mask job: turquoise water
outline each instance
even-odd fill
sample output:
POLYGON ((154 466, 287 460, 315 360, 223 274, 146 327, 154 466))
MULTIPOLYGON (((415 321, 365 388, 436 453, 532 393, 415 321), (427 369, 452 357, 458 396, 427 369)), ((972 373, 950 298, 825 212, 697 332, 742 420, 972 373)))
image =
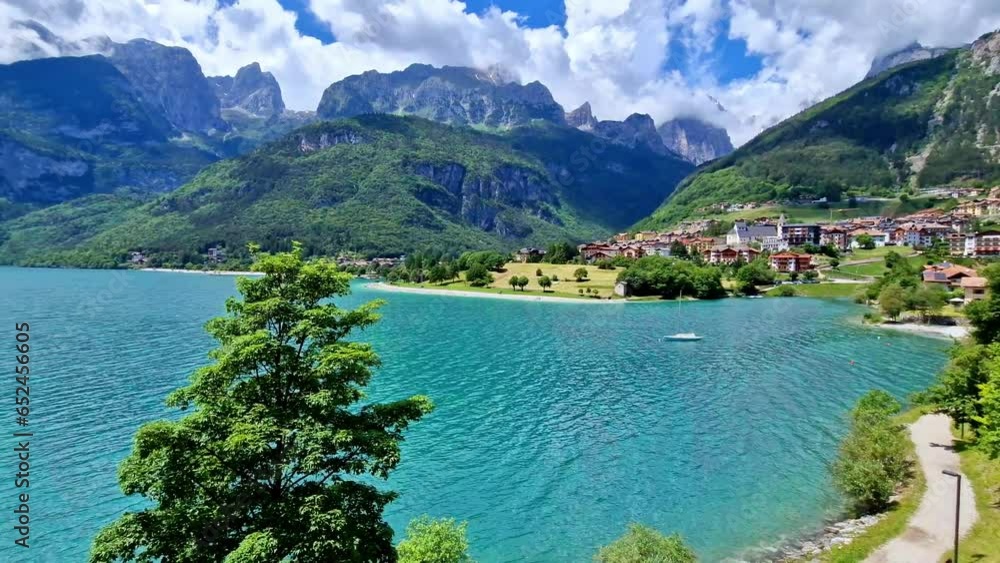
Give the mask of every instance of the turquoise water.
MULTIPOLYGON (((926 385, 945 360, 946 342, 861 328, 853 323, 860 310, 852 304, 803 299, 734 300, 676 304, 549 304, 375 292, 359 285, 345 305, 385 297, 384 321, 362 337, 373 342, 385 362, 370 391, 376 399, 394 399, 418 393, 430 394, 438 409, 409 432, 401 466, 387 484, 402 494, 386 515, 398 532, 415 515, 449 516, 468 521, 473 554, 479 561, 585 561, 633 520, 685 535, 706 562, 816 528, 838 508, 826 474, 849 405, 868 389, 884 388, 901 397, 926 385), (684 331, 706 336, 699 343, 660 343, 659 336, 684 331)), ((13 346, 15 321, 31 324, 32 467, 30 552, 14 547, 11 527, 14 417, 12 399, 0 399, 12 411, 0 415, 0 514, 0 561, 82 561, 96 530, 139 501, 121 496, 114 475, 139 424, 167 415, 162 398, 204 362, 213 342, 202 331, 204 321, 223 312, 223 300, 235 290, 233 278, 179 274, 0 268, 0 337, 13 346)), ((0 393, 14 397, 13 374, 0 385, 0 393)), ((13 366, 13 352, 0 362, 13 366)))

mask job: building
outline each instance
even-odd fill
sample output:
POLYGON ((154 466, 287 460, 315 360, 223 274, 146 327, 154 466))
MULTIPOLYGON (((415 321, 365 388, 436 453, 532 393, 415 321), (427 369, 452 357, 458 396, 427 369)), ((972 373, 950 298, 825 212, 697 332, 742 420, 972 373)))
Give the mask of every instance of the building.
POLYGON ((978 233, 974 237, 974 256, 995 256, 1000 255, 1000 231, 987 231, 978 233))
POLYGON ((825 225, 821 227, 820 244, 831 246, 841 251, 845 251, 849 249, 849 238, 847 229, 834 225, 825 225))
POLYGON ((650 241, 657 240, 659 236, 659 233, 655 231, 641 231, 635 235, 633 240, 638 241, 650 241))
POLYGON ((925 266, 922 276, 924 283, 946 285, 949 287, 959 287, 963 279, 971 277, 977 277, 976 270, 962 266, 949 263, 938 264, 925 266))
POLYGON ((862 245, 858 242, 858 238, 864 235, 868 235, 873 239, 875 247, 878 248, 886 246, 889 241, 889 237, 887 233, 881 231, 870 229, 857 229, 850 232, 850 248, 855 249, 860 248, 862 245))
POLYGON ((980 277, 967 277, 962 278, 960 286, 964 291, 964 300, 966 304, 976 301, 985 299, 988 291, 988 279, 980 277))
POLYGON ((141 251, 132 251, 129 255, 129 259, 130 263, 137 265, 142 265, 146 263, 146 258, 141 251))
POLYGON ((744 245, 717 245, 703 251, 703 255, 706 262, 713 264, 732 264, 740 261, 745 262, 750 262, 760 256, 761 252, 751 247, 744 245))
POLYGON ((221 247, 216 246, 208 249, 207 251, 208 259, 214 262, 224 262, 226 259, 225 249, 221 247))
POLYGON ((812 255, 792 252, 783 252, 771 256, 769 261, 770 267, 776 271, 785 273, 792 272, 799 272, 813 269, 812 261, 813 259, 812 255))
POLYGON ((821 227, 817 224, 781 224, 780 236, 786 241, 789 246, 802 246, 808 244, 819 245, 821 238, 821 227))
POLYGON ((743 245, 755 242, 763 244, 764 240, 768 238, 780 240, 778 228, 774 225, 766 224, 759 224, 749 225, 743 221, 739 221, 734 224, 733 228, 726 236, 726 244, 731 245, 743 245))
POLYGON ((607 244, 600 244, 595 243, 580 245, 578 248, 582 257, 588 262, 592 262, 610 259, 620 254, 618 247, 607 244))
POLYGON ((537 248, 529 247, 521 248, 515 255, 515 260, 522 263, 539 262, 545 255, 546 251, 537 248))

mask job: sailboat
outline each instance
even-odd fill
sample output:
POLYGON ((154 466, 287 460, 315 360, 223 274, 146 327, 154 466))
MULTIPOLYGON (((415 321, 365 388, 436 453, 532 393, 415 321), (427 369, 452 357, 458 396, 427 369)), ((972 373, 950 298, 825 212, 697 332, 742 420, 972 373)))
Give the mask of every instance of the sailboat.
MULTIPOLYGON (((694 333, 686 332, 688 333, 677 333, 672 335, 664 336, 661 340, 672 341, 700 341, 703 337, 698 335, 694 333)), ((683 291, 678 298, 678 307, 680 307, 680 302, 683 298, 683 291)))

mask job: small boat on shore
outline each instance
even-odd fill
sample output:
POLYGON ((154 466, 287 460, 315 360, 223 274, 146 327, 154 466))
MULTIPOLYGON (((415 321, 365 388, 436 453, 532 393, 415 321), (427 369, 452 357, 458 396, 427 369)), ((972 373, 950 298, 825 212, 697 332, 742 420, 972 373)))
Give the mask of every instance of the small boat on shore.
POLYGON ((697 341, 702 339, 703 337, 698 335, 694 333, 679 333, 663 337, 662 340, 671 341, 697 341))

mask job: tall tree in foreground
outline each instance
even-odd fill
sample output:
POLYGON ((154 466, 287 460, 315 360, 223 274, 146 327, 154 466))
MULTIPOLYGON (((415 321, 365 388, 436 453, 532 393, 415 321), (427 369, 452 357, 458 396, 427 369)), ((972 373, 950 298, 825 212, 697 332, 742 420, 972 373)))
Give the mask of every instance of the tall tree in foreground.
POLYGON ((377 301, 352 310, 341 309, 327 299, 348 294, 350 277, 325 260, 304 263, 300 244, 290 253, 260 256, 253 268, 265 276, 237 280, 240 298, 231 298, 226 302, 227 315, 209 321, 207 330, 220 344, 209 356, 215 362, 194 372, 189 385, 170 394, 167 405, 188 412, 180 420, 150 422, 138 430, 132 452, 119 467, 119 481, 124 494, 146 497, 148 507, 128 513, 100 531, 89 557, 92 562, 135 561, 249 563, 279 561, 318 562, 395 562, 391 527, 382 519, 382 510, 396 495, 351 476, 385 477, 398 465, 403 431, 433 408, 427 397, 417 396, 393 403, 364 404, 364 389, 380 360, 369 345, 347 339, 353 331, 376 323, 377 301))

